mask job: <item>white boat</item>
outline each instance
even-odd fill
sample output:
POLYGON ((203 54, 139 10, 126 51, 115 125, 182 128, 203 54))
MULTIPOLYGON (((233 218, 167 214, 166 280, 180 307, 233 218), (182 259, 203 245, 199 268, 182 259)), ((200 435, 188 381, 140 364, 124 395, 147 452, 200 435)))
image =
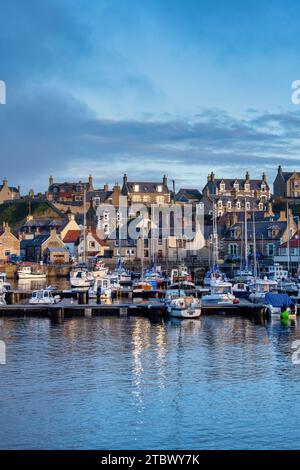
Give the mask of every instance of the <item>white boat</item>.
POLYGON ((71 287, 76 288, 89 288, 92 282, 90 277, 88 271, 82 269, 78 269, 73 271, 70 273, 70 281, 71 287))
POLYGON ((7 292, 11 290, 11 286, 10 283, 7 282, 6 273, 0 272, 0 291, 5 292, 7 292))
POLYGON ((253 292, 249 295, 249 299, 253 302, 256 303, 260 302, 263 303, 266 294, 269 292, 275 291, 277 288, 278 283, 274 280, 270 280, 266 278, 264 279, 257 279, 253 287, 253 292))
POLYGON ((170 283, 173 284, 179 282, 179 283, 187 281, 192 281, 191 276, 187 267, 183 264, 182 264, 177 268, 173 268, 171 271, 170 279, 170 283))
POLYGON ((0 293, 0 306, 2 305, 6 305, 5 295, 4 293, 0 293))
POLYGON ((30 265, 28 266, 20 266, 17 273, 19 279, 37 279, 35 280, 42 279, 46 279, 46 275, 44 272, 38 271, 32 271, 32 267, 30 265))
POLYGON ((92 278, 101 277, 106 277, 108 273, 108 268, 104 266, 103 262, 102 261, 98 261, 95 266, 94 271, 91 272, 92 278))
POLYGON ((205 275, 203 282, 203 285, 207 287, 210 287, 212 283, 223 281, 225 282, 226 280, 224 274, 219 271, 208 271, 205 275))
POLYGON ((111 292, 112 294, 110 279, 107 277, 96 277, 94 281, 94 284, 90 287, 88 292, 89 296, 89 298, 96 298, 99 294, 100 298, 106 299, 110 299, 111 297, 111 292))
POLYGON ((60 301, 60 297, 59 295, 55 295, 53 296, 52 292, 48 289, 42 289, 40 290, 36 290, 32 292, 32 295, 29 301, 30 306, 31 305, 50 305, 58 303, 60 301))
POLYGON ((268 277, 277 281, 284 280, 288 279, 289 275, 287 270, 281 265, 278 263, 274 263, 274 265, 267 267, 268 273, 268 277))
POLYGON ((171 300, 167 306, 167 310, 168 314, 172 317, 179 318, 199 318, 201 314, 201 304, 199 300, 191 296, 180 296, 171 300))
POLYGON ((237 283, 249 283, 247 284, 254 282, 254 277, 252 271, 248 270, 238 270, 234 278, 237 283))
POLYGON ((233 291, 233 287, 231 283, 223 281, 213 282, 212 281, 211 286, 210 294, 204 295, 202 298, 203 303, 205 302, 217 304, 221 305, 226 304, 230 304, 239 303, 238 299, 234 296, 233 291))

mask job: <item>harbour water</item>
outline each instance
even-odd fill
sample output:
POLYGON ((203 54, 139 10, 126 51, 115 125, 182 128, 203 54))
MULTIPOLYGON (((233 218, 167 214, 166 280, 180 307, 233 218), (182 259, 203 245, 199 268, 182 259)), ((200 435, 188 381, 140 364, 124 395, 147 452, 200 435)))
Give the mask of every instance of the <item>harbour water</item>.
POLYGON ((7 349, 7 364, 0 367, 1 394, 0 409, 0 449, 245 449, 300 448, 300 366, 292 363, 292 342, 300 338, 300 321, 284 325, 277 320, 267 323, 255 323, 249 319, 220 316, 204 316, 199 320, 173 320, 153 322, 146 318, 120 317, 75 318, 58 325, 51 325, 48 319, 3 319, 0 326, 0 339, 5 341, 7 349))

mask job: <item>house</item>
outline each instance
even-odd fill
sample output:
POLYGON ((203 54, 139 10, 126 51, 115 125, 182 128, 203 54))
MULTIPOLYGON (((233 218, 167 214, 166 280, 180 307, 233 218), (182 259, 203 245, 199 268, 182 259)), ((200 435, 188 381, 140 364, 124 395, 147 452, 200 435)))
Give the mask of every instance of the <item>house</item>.
POLYGON ((106 256, 106 252, 109 251, 109 247, 105 241, 99 239, 95 230, 91 229, 87 229, 86 238, 84 238, 84 234, 82 232, 78 241, 78 245, 77 249, 78 257, 80 261, 84 261, 84 253, 88 257, 102 256, 106 256))
POLYGON ((200 203, 202 196, 201 192, 197 189, 195 189, 181 188, 177 193, 174 198, 174 202, 176 203, 185 204, 196 204, 200 203))
POLYGON ((53 247, 49 246, 45 251, 45 255, 46 261, 47 263, 56 264, 64 264, 69 263, 70 259, 70 255, 69 250, 65 247, 53 247))
POLYGON ((284 172, 281 166, 278 166, 278 169, 276 177, 274 181, 274 198, 300 198, 300 172, 293 171, 291 172, 284 172))
POLYGON ((62 239, 64 239, 69 232, 80 232, 81 229, 79 225, 75 219, 75 216, 71 211, 69 207, 66 213, 66 214, 67 219, 62 223, 62 224, 59 228, 59 232, 62 239))
POLYGON ((7 260, 7 258, 12 254, 16 254, 14 255, 20 256, 20 240, 12 233, 10 228, 8 224, 3 222, 3 226, 0 230, 0 260, 2 261, 7 260))
POLYGON ((129 204, 134 203, 142 203, 146 205, 170 203, 171 201, 171 192, 168 187, 168 180, 166 174, 163 178, 161 182, 151 182, 129 181, 127 176, 125 173, 123 179, 122 195, 127 196, 129 204))
POLYGON ((300 231, 298 230, 293 234, 288 243, 288 240, 284 241, 279 247, 278 254, 274 258, 274 262, 278 263, 286 269, 290 268, 288 269, 295 274, 299 273, 300 261, 300 231))
POLYGON ((21 226, 20 231, 20 238, 25 239, 33 239, 39 235, 49 234, 54 228, 58 233, 63 228, 66 222, 63 217, 59 218, 35 218, 31 215, 28 215, 25 223, 21 226))
POLYGON ((9 186, 6 178, 4 178, 3 181, 2 185, 0 185, 0 204, 6 201, 12 200, 21 198, 20 197, 20 186, 16 187, 9 186))
POLYGON ((21 240, 21 254, 26 261, 38 262, 43 261, 47 261, 49 257, 49 253, 48 248, 66 248, 61 238, 57 233, 55 228, 51 229, 50 233, 46 233, 41 235, 38 235, 31 239, 26 239, 21 240))
POLYGON ((88 193, 94 191, 93 184, 93 179, 92 175, 90 175, 87 182, 77 181, 79 182, 62 182, 64 183, 54 182, 53 176, 49 176, 49 183, 48 190, 46 193, 46 197, 49 201, 66 203, 71 202, 78 202, 82 204, 84 197, 84 192, 88 193))
POLYGON ((82 230, 78 229, 80 230, 69 230, 62 239, 66 248, 67 248, 71 257, 76 257, 77 255, 77 249, 79 241, 80 235, 81 237, 82 230))
MULTIPOLYGON (((247 224, 247 237, 248 243, 247 252, 249 256, 253 255, 255 242, 256 246, 256 252, 259 258, 266 264, 273 262, 275 258, 279 253, 279 249, 282 244, 288 240, 288 236, 287 221, 284 213, 281 213, 279 218, 275 218, 268 220, 261 219, 255 221, 255 238, 254 235, 254 226, 251 220, 247 224)), ((223 258, 228 261, 233 260, 237 261, 244 257, 245 253, 245 236, 244 232, 245 226, 244 222, 240 221, 225 230, 220 239, 220 253, 223 258)), ((296 232, 297 228, 292 217, 290 217, 290 236, 296 232)))
POLYGON ((253 209, 262 211, 266 209, 267 203, 270 198, 270 188, 267 181, 265 173, 263 173, 261 179, 251 179, 249 173, 247 172, 244 179, 230 178, 231 179, 221 178, 216 178, 213 172, 207 177, 207 182, 203 190, 203 194, 202 201, 204 205, 205 214, 211 214, 214 208, 217 212, 217 216, 221 216, 224 212, 241 211, 253 209))

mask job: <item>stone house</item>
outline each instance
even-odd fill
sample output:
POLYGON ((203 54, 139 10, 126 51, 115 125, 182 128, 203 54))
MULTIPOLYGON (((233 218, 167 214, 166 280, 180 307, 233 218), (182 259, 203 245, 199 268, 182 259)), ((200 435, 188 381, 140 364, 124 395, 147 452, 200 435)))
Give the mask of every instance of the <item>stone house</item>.
POLYGON ((37 262, 41 261, 46 262, 48 258, 49 252, 47 252, 48 248, 65 248, 64 243, 61 238, 57 233, 55 228, 51 229, 50 233, 46 233, 41 235, 38 235, 31 239, 26 239, 21 240, 21 254, 26 261, 37 262))
POLYGON ((135 203, 142 203, 146 205, 155 204, 162 204, 171 202, 171 192, 168 187, 168 180, 166 174, 163 178, 161 182, 151 182, 129 181, 127 176, 125 173, 123 180, 122 195, 127 196, 128 200, 128 204, 135 203))
POLYGON ((3 181, 2 185, 0 185, 0 204, 6 201, 7 201, 20 198, 20 187, 13 187, 8 185, 8 182, 6 178, 4 178, 3 181))
POLYGON ((12 254, 16 254, 14 255, 20 256, 20 240, 12 233, 10 228, 8 224, 3 222, 3 226, 0 230, 0 260, 3 261, 7 260, 7 258, 12 254))
POLYGON ((274 198, 300 198, 300 173, 295 171, 291 172, 286 172, 282 171, 282 167, 279 165, 278 170, 276 177, 274 181, 274 198))

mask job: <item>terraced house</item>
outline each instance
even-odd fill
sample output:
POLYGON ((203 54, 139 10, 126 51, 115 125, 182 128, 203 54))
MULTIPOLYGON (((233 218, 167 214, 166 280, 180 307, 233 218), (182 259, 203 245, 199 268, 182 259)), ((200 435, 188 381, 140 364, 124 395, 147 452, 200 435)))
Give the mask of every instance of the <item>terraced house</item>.
POLYGON ((21 198, 20 197, 20 186, 16 187, 10 186, 8 184, 8 180, 4 177, 2 184, 1 186, 0 184, 0 204, 6 201, 8 201, 21 198))
POLYGON ((274 197, 277 198, 291 199, 300 198, 300 173, 295 171, 289 172, 284 172, 281 166, 278 166, 277 176, 274 181, 274 197))
POLYGON ((270 198, 270 188, 265 173, 263 173, 261 179, 251 179, 249 173, 247 172, 244 179, 232 178, 233 179, 220 178, 216 178, 213 172, 207 177, 207 182, 203 190, 202 202, 204 203, 205 214, 212 213, 213 207, 215 207, 218 216, 222 216, 226 212, 250 210, 253 209, 262 211, 267 209, 267 203, 270 198))

